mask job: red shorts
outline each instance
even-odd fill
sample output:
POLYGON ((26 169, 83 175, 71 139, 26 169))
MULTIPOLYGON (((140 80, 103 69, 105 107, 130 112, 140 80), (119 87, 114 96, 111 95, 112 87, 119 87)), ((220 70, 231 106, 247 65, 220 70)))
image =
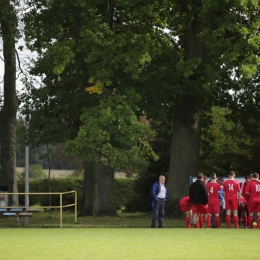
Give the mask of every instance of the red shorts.
POLYGON ((213 214, 220 214, 220 204, 219 203, 215 203, 213 204, 208 204, 208 213, 213 214))
POLYGON ((250 200, 248 204, 248 211, 249 213, 258 212, 260 213, 260 201, 258 200, 250 200))
POLYGON ((238 210, 238 198, 234 197, 226 197, 225 202, 225 209, 228 210, 238 210))
POLYGON ((183 212, 190 211, 190 206, 186 204, 181 204, 180 202, 179 206, 181 211, 183 212))
POLYGON ((207 214, 208 212, 208 205, 204 204, 192 204, 192 213, 195 214, 207 214))

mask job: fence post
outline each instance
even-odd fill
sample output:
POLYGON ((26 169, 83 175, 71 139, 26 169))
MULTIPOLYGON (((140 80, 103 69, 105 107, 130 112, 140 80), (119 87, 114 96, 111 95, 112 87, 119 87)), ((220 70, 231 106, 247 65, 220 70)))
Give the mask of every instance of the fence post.
POLYGON ((62 193, 60 193, 60 228, 62 228, 62 193))

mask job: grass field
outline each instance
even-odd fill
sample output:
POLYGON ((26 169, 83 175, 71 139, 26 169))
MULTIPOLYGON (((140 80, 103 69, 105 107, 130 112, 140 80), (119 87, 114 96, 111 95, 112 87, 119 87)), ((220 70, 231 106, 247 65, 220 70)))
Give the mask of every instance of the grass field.
POLYGON ((259 230, 211 229, 191 229, 177 228, 173 229, 169 228, 162 229, 134 228, 79 228, 55 229, 52 228, 48 229, 1 229, 1 236, 2 240, 0 245, 1 259, 4 260, 11 259, 15 260, 42 259, 51 259, 55 260, 62 259, 105 259, 109 260, 126 259, 226 259, 259 259, 259 255, 258 250, 252 249, 254 241, 258 241, 259 235, 259 230))
POLYGON ((49 212, 44 211, 39 213, 35 214, 30 218, 28 226, 17 227, 14 218, 0 219, 0 231, 1 235, 0 250, 0 260, 15 259, 13 260, 49 259, 53 260, 62 259, 168 259, 258 259, 259 255, 258 251, 252 248, 254 243, 259 240, 260 230, 237 229, 227 229, 224 223, 221 229, 184 229, 184 219, 165 219, 165 228, 161 229, 156 228, 154 229, 149 228, 152 215, 141 213, 129 214, 120 212, 119 217, 112 218, 108 217, 88 217, 78 218, 78 222, 75 225, 73 212, 64 212, 63 217, 63 228, 59 229, 59 211, 52 212, 52 217, 49 216, 49 212))

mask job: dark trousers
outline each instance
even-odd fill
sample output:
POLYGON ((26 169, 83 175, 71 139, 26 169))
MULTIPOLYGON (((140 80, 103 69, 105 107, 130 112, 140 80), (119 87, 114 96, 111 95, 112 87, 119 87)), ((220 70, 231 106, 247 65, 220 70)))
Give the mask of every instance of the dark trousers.
POLYGON ((158 217, 158 227, 161 228, 163 227, 164 215, 165 206, 165 202, 166 201, 158 199, 160 200, 155 201, 152 214, 152 221, 151 226, 153 229, 156 225, 156 220, 158 217))

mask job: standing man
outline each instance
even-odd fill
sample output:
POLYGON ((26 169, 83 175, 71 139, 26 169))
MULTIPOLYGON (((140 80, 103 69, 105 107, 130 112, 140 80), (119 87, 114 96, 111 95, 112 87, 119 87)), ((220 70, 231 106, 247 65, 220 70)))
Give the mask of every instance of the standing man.
POLYGON ((253 177, 251 181, 247 183, 246 187, 245 188, 245 193, 248 204, 249 219, 248 217, 249 228, 252 229, 253 227, 253 216, 255 211, 257 214, 257 228, 260 228, 260 184, 258 178, 259 178, 259 174, 257 173, 253 173, 253 177))
POLYGON ((240 187, 239 183, 235 180, 235 172, 231 171, 228 176, 230 178, 224 182, 223 195, 225 201, 226 215, 226 219, 227 227, 230 228, 230 220, 231 210, 233 211, 233 215, 234 223, 235 228, 238 228, 238 206, 240 203, 240 198, 241 196, 240 191, 240 187))
POLYGON ((168 197, 168 193, 167 188, 165 184, 165 176, 161 175, 159 178, 159 182, 154 183, 152 189, 152 195, 153 199, 152 204, 153 209, 152 216, 152 221, 151 226, 153 229, 156 225, 156 220, 158 216, 158 227, 161 228, 163 227, 164 215, 165 206, 165 202, 166 202, 168 197))
POLYGON ((207 227, 210 228, 211 224, 211 217, 213 213, 215 216, 216 223, 216 227, 219 228, 220 226, 220 216, 219 218, 220 210, 219 195, 218 191, 221 189, 219 183, 217 183, 216 177, 216 173, 212 173, 210 177, 211 177, 211 181, 206 184, 208 193, 208 212, 207 223, 207 227))
POLYGON ((207 217, 208 209, 207 205, 208 201, 208 194, 205 183, 203 180, 204 175, 200 172, 197 177, 197 180, 191 184, 189 191, 190 203, 192 204, 192 208, 193 220, 194 228, 198 228, 198 214, 202 214, 206 217, 207 217))

